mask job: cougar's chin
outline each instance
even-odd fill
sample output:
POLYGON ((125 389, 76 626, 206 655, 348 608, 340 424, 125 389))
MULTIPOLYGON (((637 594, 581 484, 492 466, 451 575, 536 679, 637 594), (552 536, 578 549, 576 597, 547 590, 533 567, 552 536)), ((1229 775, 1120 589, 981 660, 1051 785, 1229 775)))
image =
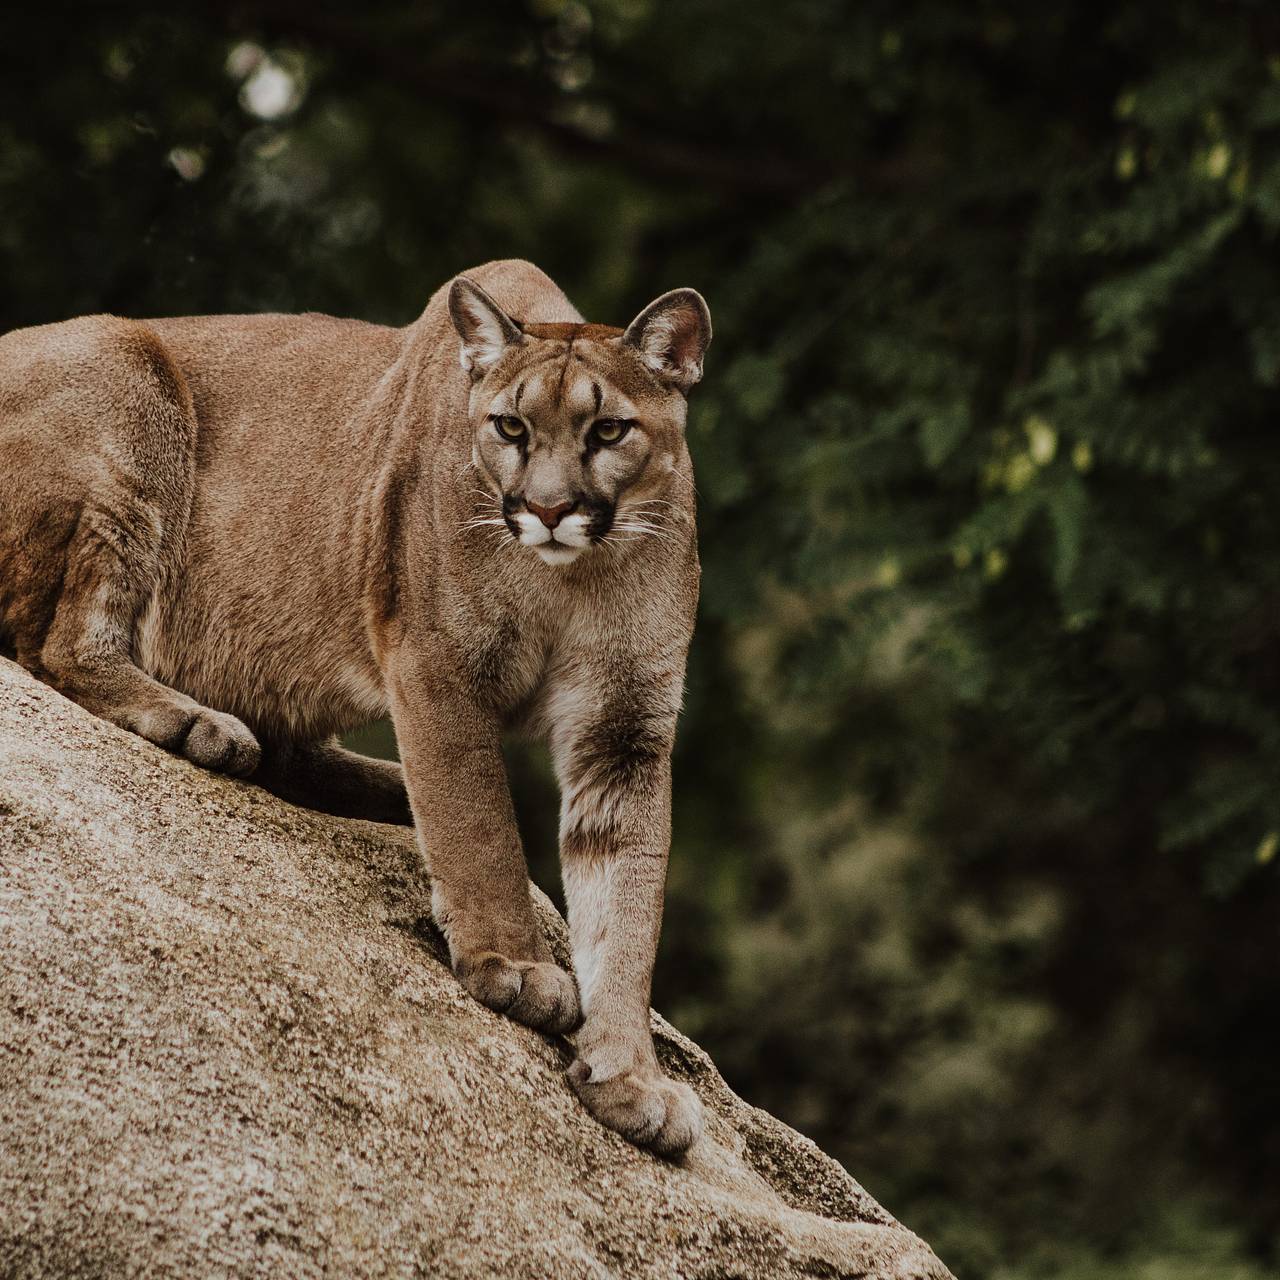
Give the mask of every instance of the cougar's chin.
POLYGON ((569 546, 553 542, 545 542, 532 548, 541 558, 545 563, 553 565, 566 565, 574 561, 586 549, 581 547, 569 546))

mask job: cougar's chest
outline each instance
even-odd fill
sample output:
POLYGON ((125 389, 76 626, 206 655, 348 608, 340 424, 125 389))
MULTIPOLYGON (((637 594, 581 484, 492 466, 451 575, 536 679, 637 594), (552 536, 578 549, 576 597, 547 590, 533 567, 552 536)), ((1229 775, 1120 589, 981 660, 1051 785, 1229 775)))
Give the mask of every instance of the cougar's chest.
POLYGON ((535 729, 548 692, 593 624, 582 608, 571 599, 533 597, 525 607, 509 608, 489 618, 484 627, 476 632, 467 660, 469 678, 480 699, 498 711, 506 727, 518 733, 535 729))
POLYGON ((466 681, 477 701, 495 709, 505 721, 517 715, 518 709, 529 701, 543 680, 554 644, 554 638, 542 619, 528 611, 510 608, 490 607, 477 616, 456 641, 466 681))

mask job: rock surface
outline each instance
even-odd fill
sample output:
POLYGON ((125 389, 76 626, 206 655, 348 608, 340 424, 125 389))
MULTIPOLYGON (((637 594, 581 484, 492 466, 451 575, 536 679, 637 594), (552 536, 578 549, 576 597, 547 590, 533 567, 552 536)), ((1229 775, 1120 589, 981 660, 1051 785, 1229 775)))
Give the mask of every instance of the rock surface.
MULTIPOLYGON (((473 1003, 451 975, 429 916, 429 894, 407 831, 298 811, 253 786, 211 775, 95 718, 0 659, 0 1277, 209 1277, 948 1277, 933 1254, 809 1141, 734 1096, 703 1052, 654 1015, 661 1056, 670 1072, 691 1082, 708 1108, 708 1131, 682 1167, 667 1164, 598 1127, 581 1108, 562 1078, 570 1051, 473 1003)), ((543 899, 544 924, 564 958, 564 924, 543 899)))

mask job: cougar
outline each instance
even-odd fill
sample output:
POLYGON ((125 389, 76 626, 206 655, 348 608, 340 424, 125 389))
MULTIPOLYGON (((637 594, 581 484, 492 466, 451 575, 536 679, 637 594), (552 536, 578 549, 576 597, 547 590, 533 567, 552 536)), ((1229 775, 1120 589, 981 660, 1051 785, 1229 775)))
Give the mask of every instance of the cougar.
POLYGON ((634 1143, 677 1157, 697 1139, 703 1119, 694 1093, 660 1072, 649 1031, 649 1002, 670 838, 670 760, 699 585, 692 467, 684 436, 687 394, 700 377, 712 326, 705 300, 690 288, 662 294, 624 330, 585 322, 558 287, 533 264, 511 260, 481 266, 437 291, 418 320, 401 329, 312 314, 130 320, 100 315, 10 332, 0 339, 0 646, 27 669, 90 711, 202 766, 251 780, 291 801, 345 816, 414 824, 430 876, 433 910, 459 981, 481 1003, 547 1034, 576 1034, 568 1081, 594 1117, 634 1143), (537 924, 500 746, 507 731, 548 742, 561 790, 560 855, 576 978, 556 964, 537 924), (347 752, 336 735, 389 713, 403 766, 347 752))

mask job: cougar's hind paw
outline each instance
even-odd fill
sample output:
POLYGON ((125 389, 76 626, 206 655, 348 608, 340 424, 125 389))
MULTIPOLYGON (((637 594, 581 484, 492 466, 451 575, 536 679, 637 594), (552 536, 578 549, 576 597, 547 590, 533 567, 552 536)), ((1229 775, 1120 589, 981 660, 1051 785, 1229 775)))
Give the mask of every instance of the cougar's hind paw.
POLYGON ((257 768, 261 758, 261 749, 253 733, 236 717, 194 704, 185 699, 154 701, 136 708, 128 708, 112 719, 148 740, 205 768, 238 776, 247 776, 257 768))
POLYGON ((239 720, 231 715, 202 708, 194 717, 181 747, 182 753, 193 762, 205 768, 240 777, 247 776, 257 768, 261 758, 261 748, 251 731, 239 720))

